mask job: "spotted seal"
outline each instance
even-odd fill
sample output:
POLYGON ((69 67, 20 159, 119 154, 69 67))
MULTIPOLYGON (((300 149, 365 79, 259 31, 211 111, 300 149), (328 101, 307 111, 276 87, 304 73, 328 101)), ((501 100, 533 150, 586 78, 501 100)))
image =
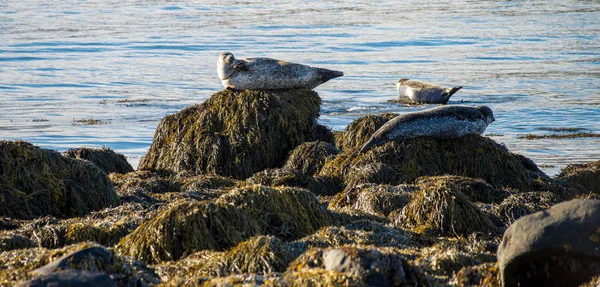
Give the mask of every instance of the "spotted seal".
POLYGON ((416 80, 411 80, 404 78, 398 80, 396 85, 398 94, 400 101, 408 103, 417 104, 429 103, 432 104, 446 104, 451 96, 463 87, 444 88, 440 86, 416 80))
POLYGON ((299 89, 312 89, 334 78, 343 76, 343 72, 314 67, 267 58, 235 58, 233 54, 229 52, 221 52, 217 62, 217 71, 219 78, 224 86, 231 89, 240 90, 248 89, 253 90, 299 89))
POLYGON ((424 136, 440 139, 455 139, 470 134, 482 134, 485 130, 495 119, 492 111, 489 107, 485 106, 470 107, 466 106, 441 106, 423 111, 404 114, 393 118, 376 131, 360 150, 362 152, 368 151, 372 147, 380 145, 391 140, 401 141, 413 138, 424 136))

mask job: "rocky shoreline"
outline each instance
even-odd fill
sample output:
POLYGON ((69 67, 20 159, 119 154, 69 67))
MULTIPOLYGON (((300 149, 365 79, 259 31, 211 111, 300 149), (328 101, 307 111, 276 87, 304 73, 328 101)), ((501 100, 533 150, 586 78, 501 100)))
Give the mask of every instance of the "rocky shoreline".
POLYGON ((600 281, 599 224, 600 162, 570 165, 554 178, 546 175, 530 160, 485 137, 472 135, 452 140, 421 138, 387 143, 361 154, 357 150, 394 114, 370 115, 355 120, 343 131, 332 131, 317 123, 321 100, 316 92, 305 90, 277 91, 221 91, 205 101, 162 119, 151 147, 135 172, 121 156, 108 149, 73 149, 62 154, 23 142, 0 141, 0 285, 45 286, 52 282, 98 286, 500 286, 594 286, 600 281))

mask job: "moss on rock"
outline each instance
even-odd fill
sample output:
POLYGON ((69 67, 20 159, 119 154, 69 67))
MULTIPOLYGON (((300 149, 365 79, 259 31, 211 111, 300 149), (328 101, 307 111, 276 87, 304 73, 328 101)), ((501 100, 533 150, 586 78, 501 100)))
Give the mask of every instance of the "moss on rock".
POLYGON ((420 190, 415 193, 411 202, 399 213, 392 213, 389 217, 397 226, 410 228, 417 232, 422 233, 428 230, 440 235, 458 236, 470 234, 474 232, 480 232, 487 233, 495 231, 495 227, 486 214, 479 210, 460 189, 456 184, 442 177, 437 180, 429 180, 419 183, 420 190))
POLYGON ((234 91, 224 90, 213 95, 202 104, 189 107, 173 115, 166 116, 158 126, 153 142, 148 152, 141 161, 139 166, 139 170, 164 169, 177 172, 186 171, 201 174, 214 174, 244 179, 261 170, 280 166, 284 161, 288 153, 298 145, 312 138, 317 125, 316 120, 319 115, 321 100, 316 92, 305 90, 271 91, 234 91))
POLYGON ((307 175, 313 175, 319 171, 327 159, 332 158, 340 152, 333 144, 320 141, 314 142, 305 142, 294 149, 290 154, 284 166, 285 168, 296 169, 307 175))
POLYGON ((62 153, 67 157, 86 160, 91 162, 103 170, 108 174, 112 172, 123 174, 135 171, 127 161, 124 155, 116 153, 109 148, 104 147, 102 148, 91 148, 82 147, 74 149, 70 149, 62 153))
POLYGON ((0 216, 28 219, 46 215, 53 215, 59 217, 65 217, 82 216, 94 210, 117 205, 119 200, 113 187, 103 171, 89 162, 68 158, 55 151, 39 148, 29 143, 20 141, 0 141, 0 216))

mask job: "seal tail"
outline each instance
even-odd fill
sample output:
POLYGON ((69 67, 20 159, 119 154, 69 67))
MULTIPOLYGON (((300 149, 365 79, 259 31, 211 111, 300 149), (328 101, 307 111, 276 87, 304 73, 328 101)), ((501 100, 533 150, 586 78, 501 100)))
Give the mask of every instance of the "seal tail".
POLYGON ((319 78, 319 79, 323 84, 331 79, 343 76, 344 75, 343 72, 339 71, 325 69, 321 68, 316 68, 318 69, 317 71, 319 78))
POLYGON ((455 93, 461 89, 462 89, 462 85, 461 87, 454 87, 448 90, 447 91, 447 98, 449 98, 455 93))

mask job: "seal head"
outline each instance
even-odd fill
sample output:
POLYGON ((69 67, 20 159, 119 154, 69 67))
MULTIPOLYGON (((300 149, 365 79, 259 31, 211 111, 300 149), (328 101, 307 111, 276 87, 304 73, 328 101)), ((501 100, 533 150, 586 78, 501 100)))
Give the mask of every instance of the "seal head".
POLYGON ((236 60, 233 54, 229 52, 221 52, 219 55, 217 62, 217 71, 219 79, 224 80, 228 79, 230 77, 236 72, 234 66, 234 64, 236 60))

